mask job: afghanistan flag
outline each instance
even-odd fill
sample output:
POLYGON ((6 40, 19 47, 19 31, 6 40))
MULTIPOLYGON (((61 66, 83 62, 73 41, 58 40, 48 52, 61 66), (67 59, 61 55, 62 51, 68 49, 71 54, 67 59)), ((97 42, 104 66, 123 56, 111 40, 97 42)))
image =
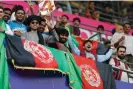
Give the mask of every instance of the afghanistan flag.
MULTIPOLYGON (((5 34, 0 32, 0 89, 9 89, 9 82, 8 69, 7 60, 6 62, 5 48, 3 43, 5 38, 5 34)), ((5 20, 0 20, 0 27, 5 30, 6 30, 6 25, 4 21, 5 20)))
MULTIPOLYGON (((76 89, 104 89, 103 86, 104 85, 102 79, 101 78, 101 74, 99 74, 99 70, 97 68, 95 61, 94 61, 90 59, 86 59, 86 58, 74 55, 70 54, 72 53, 67 53, 62 51, 47 47, 45 47, 41 45, 31 41, 23 40, 18 37, 11 36, 7 36, 6 40, 7 44, 7 53, 8 59, 12 59, 13 60, 13 64, 15 68, 26 69, 45 70, 54 70, 59 71, 63 73, 68 75, 69 79, 69 84, 71 88, 76 89)), ((112 89, 111 87, 110 89, 112 89)), ((107 76, 108 78, 108 75, 107 76)))

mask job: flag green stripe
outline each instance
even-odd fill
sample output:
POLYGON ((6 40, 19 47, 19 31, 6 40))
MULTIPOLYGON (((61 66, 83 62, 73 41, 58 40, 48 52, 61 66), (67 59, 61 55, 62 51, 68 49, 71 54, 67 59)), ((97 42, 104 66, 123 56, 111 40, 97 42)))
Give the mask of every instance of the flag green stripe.
POLYGON ((72 55, 72 54, 64 52, 65 51, 58 50, 51 48, 47 47, 52 53, 54 57, 58 64, 58 69, 62 70, 64 72, 70 73, 69 74, 68 78, 69 76, 69 83, 72 88, 77 89, 82 89, 81 73, 81 72, 79 68, 76 64, 72 55))
POLYGON ((69 72, 69 67, 65 56, 63 51, 60 51, 53 48, 47 47, 52 53, 57 62, 58 66, 58 69, 62 70, 64 72, 69 72))
MULTIPOLYGON (((0 89, 9 89, 9 80, 8 71, 8 67, 6 59, 5 50, 3 42, 5 37, 5 34, 4 33, 0 33, 0 89)), ((6 29, 5 22, 1 21, 0 22, 0 27, 2 27, 5 31, 6 29)))
POLYGON ((76 37, 72 36, 72 30, 73 30, 71 26, 72 25, 67 25, 65 28, 68 30, 72 38, 73 43, 78 47, 79 47, 79 43, 78 42, 75 38, 76 37))
MULTIPOLYGON (((69 80, 75 80, 73 81, 75 82, 69 85, 71 86, 75 89, 82 89, 82 82, 81 71, 77 64, 76 63, 72 54, 71 53, 67 53, 67 60, 69 60, 69 65, 71 69, 70 70, 70 75, 69 80)), ((70 82, 71 81, 69 81, 69 82, 70 82)))

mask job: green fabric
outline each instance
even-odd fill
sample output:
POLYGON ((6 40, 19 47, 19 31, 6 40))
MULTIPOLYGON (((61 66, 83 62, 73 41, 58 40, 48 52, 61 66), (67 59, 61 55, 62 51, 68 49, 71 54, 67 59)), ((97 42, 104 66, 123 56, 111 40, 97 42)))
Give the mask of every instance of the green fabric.
POLYGON ((72 25, 67 24, 69 25, 65 25, 67 26, 65 27, 69 32, 72 38, 73 43, 77 46, 75 47, 79 47, 78 41, 76 40, 74 36, 72 36, 72 30, 73 30, 71 26, 72 25))
POLYGON ((76 64, 73 58, 72 54, 68 53, 58 50, 55 50, 57 49, 47 47, 52 53, 54 57, 58 64, 58 69, 62 70, 64 72, 69 73, 68 78, 69 76, 69 82, 70 86, 74 89, 82 89, 81 73, 81 72, 79 68, 76 64))
POLYGON ((68 33, 72 34, 72 30, 73 30, 70 24, 68 24, 64 27, 70 32, 68 33))
POLYGON ((0 27, 4 30, 6 31, 7 30, 5 21, 3 19, 1 20, 0 21, 0 27))
POLYGON ((79 45, 78 41, 77 41, 75 36, 71 36, 72 38, 73 43, 78 47, 79 47, 79 45))
MULTIPOLYGON (((9 89, 9 80, 8 71, 8 67, 6 59, 5 50, 3 42, 5 37, 5 34, 4 33, 0 33, 0 89, 9 89)), ((1 21, 0 22, 0 27, 2 27, 5 31, 6 29, 6 27, 5 22, 1 21)))

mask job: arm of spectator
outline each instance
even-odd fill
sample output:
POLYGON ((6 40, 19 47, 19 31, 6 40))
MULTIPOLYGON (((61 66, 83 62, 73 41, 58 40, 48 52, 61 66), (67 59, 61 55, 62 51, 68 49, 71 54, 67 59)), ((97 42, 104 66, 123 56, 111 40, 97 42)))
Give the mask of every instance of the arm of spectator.
POLYGON ((122 42, 125 38, 125 36, 122 36, 115 44, 114 42, 114 46, 116 49, 119 45, 121 41, 122 42))
POLYGON ((56 21, 55 28, 59 28, 61 21, 61 17, 57 17, 56 21))
POLYGON ((52 30, 51 31, 52 35, 56 38, 57 41, 59 41, 59 37, 55 30, 56 29, 52 30))
POLYGON ((72 52, 78 55, 80 55, 80 51, 72 41, 72 39, 70 35, 68 37, 68 42, 72 50, 72 52))
POLYGON ((32 3, 28 1, 28 3, 31 13, 31 15, 35 15, 33 8, 34 10, 33 5, 32 3))
POLYGON ((109 60, 113 53, 113 50, 111 49, 104 55, 97 55, 97 59, 99 62, 103 62, 109 60))
POLYGON ((21 36, 21 32, 19 31, 14 31, 14 34, 20 37, 21 36))

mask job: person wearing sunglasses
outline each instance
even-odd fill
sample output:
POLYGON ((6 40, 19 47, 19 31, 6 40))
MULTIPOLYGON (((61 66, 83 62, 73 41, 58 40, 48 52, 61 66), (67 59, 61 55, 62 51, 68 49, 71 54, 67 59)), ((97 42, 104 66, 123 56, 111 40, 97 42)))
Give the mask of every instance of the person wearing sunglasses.
POLYGON ((28 28, 26 33, 22 34, 21 38, 23 38, 27 40, 36 42, 37 43, 43 44, 44 42, 43 43, 43 38, 41 34, 38 32, 39 26, 41 22, 41 17, 34 15, 29 16, 26 20, 25 23, 26 25, 27 23, 28 28))

